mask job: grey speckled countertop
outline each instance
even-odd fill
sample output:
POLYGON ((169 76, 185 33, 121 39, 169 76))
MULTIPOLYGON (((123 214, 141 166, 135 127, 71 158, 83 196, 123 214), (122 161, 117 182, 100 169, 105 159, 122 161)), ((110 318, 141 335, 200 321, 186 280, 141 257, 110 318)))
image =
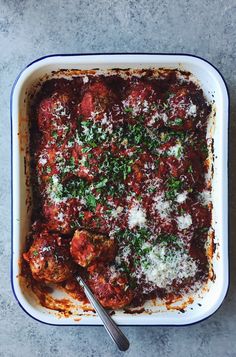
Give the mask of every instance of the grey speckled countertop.
POLYGON ((48 0, 35 1, 31 0, 0 0, 0 138, 1 142, 0 159, 1 168, 0 203, 1 222, 0 249, 0 356, 8 357, 13 356, 116 356, 120 355, 109 339, 102 327, 54 327, 41 324, 33 320, 24 313, 17 304, 11 291, 10 280, 10 134, 9 103, 10 91, 14 80, 19 72, 26 64, 39 57, 53 53, 124 52, 166 52, 191 53, 204 57, 215 65, 223 74, 230 90, 232 105, 231 111, 230 146, 231 155, 230 168, 230 195, 231 243, 230 247, 231 257, 231 285, 227 298, 218 312, 207 320, 194 326, 174 328, 150 327, 127 327, 123 329, 131 341, 131 346, 126 356, 190 356, 194 357, 205 356, 236 356, 236 238, 236 166, 234 158, 236 151, 235 99, 236 95, 236 26, 236 0, 143 0, 139 1, 131 0, 64 1, 48 0))

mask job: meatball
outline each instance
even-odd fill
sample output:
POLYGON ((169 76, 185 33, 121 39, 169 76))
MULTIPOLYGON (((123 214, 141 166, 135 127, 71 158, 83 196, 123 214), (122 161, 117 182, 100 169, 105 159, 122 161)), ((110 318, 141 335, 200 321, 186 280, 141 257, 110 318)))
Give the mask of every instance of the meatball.
POLYGON ((71 120, 70 107, 70 99, 69 95, 65 94, 60 94, 56 92, 50 98, 45 98, 40 102, 39 107, 37 113, 37 118, 39 130, 49 139, 64 138, 72 127, 76 126, 76 122, 71 120))
MULTIPOLYGON (((182 182, 183 189, 189 189, 193 187, 200 180, 204 178, 204 169, 201 163, 197 154, 192 146, 181 142, 177 140, 172 139, 166 143, 162 144, 158 149, 160 154, 159 165, 157 173, 158 178, 166 180, 168 176, 173 179, 180 179, 182 182)), ((170 181, 166 181, 168 190, 170 181)))
POLYGON ((36 280, 54 283, 59 283, 66 280, 71 276, 72 272, 72 266, 70 262, 69 244, 58 235, 56 234, 52 234, 45 230, 39 233, 33 234, 33 242, 28 252, 23 254, 24 259, 28 262, 33 276, 36 280))
POLYGON ((102 305, 106 308, 115 309, 119 309, 124 307, 130 304, 133 298, 133 291, 130 289, 127 276, 123 273, 116 271, 112 265, 111 267, 106 267, 100 271, 96 271, 90 274, 88 278, 88 283, 91 289, 102 305))
POLYGON ((170 127, 174 130, 193 130, 197 127, 201 127, 205 122, 206 118, 210 111, 210 107, 205 104, 202 99, 199 102, 199 97, 203 97, 200 95, 200 91, 193 88, 189 88, 188 86, 184 86, 180 89, 179 86, 174 86, 169 89, 170 94, 165 105, 168 107, 168 119, 166 123, 166 127, 170 127))
POLYGON ((157 129, 163 127, 165 122, 167 119, 166 113, 163 110, 161 99, 159 98, 160 92, 158 94, 151 83, 146 83, 141 80, 137 80, 136 82, 131 84, 129 90, 128 88, 127 97, 123 101, 124 110, 129 119, 128 119, 131 123, 135 124, 137 119, 142 120, 144 125, 151 129, 157 129))
POLYGON ((77 263, 83 267, 86 267, 93 264, 98 261, 104 261, 108 262, 113 260, 115 256, 116 252, 116 244, 114 239, 109 239, 103 235, 91 233, 85 230, 77 230, 74 235, 71 242, 70 252, 76 263, 77 263))
POLYGON ((80 200, 76 198, 68 198, 67 200, 60 202, 53 202, 49 199, 46 199, 43 204, 42 211, 44 217, 47 221, 49 229, 52 231, 59 232, 63 234, 67 234, 71 233, 72 229, 76 223, 78 226, 79 213, 82 206, 80 200))
POLYGON ((77 113, 82 116, 82 120, 87 120, 91 118, 97 120, 101 120, 109 106, 113 98, 113 96, 111 92, 103 82, 97 81, 90 85, 87 90, 86 90, 78 107, 77 113))
POLYGON ((151 85, 150 84, 146 84, 140 81, 137 82, 133 84, 132 84, 128 92, 128 95, 124 102, 123 101, 125 108, 126 111, 131 113, 134 115, 141 115, 150 112, 152 103, 156 101, 156 97, 153 89, 151 85))

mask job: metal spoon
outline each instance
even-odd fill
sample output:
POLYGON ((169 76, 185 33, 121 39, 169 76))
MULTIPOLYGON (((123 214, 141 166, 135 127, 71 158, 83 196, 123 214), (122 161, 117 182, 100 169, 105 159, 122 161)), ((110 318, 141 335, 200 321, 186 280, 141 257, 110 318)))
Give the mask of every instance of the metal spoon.
POLYGON ((102 306, 96 298, 88 286, 80 276, 77 276, 76 278, 79 284, 83 287, 85 294, 92 305, 100 317, 103 322, 105 328, 108 333, 112 339, 117 345, 120 351, 124 351, 128 350, 129 346, 129 342, 128 340, 113 320, 107 312, 102 306))

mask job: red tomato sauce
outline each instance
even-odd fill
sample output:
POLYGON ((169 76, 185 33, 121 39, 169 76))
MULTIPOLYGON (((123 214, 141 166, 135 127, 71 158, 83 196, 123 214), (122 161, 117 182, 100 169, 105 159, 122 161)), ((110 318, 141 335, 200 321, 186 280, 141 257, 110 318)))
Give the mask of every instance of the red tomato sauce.
POLYGON ((210 188, 206 178, 209 167, 207 160, 209 149, 206 133, 211 107, 204 96, 202 89, 190 79, 189 73, 163 69, 157 76, 154 71, 127 72, 115 71, 107 75, 83 75, 67 79, 52 79, 45 82, 34 100, 31 110, 32 121, 31 134, 31 181, 33 189, 34 203, 31 239, 24 255, 33 281, 44 284, 53 283, 60 284, 70 292, 76 292, 77 286, 74 278, 77 273, 82 274, 99 300, 105 307, 114 309, 139 305, 148 299, 157 297, 168 300, 172 296, 179 296, 208 280, 209 262, 206 250, 208 235, 211 228, 211 213, 210 188))

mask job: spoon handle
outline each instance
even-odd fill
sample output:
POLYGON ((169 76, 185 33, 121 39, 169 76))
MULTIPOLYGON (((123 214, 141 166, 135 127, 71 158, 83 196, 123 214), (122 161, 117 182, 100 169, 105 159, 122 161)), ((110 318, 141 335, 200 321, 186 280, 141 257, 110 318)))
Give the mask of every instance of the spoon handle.
POLYGON ((120 351, 124 351, 128 350, 129 346, 129 342, 128 340, 113 320, 107 312, 102 306, 96 298, 88 286, 83 280, 80 276, 76 278, 79 284, 83 287, 85 294, 92 305, 100 317, 103 322, 105 328, 108 333, 113 340, 117 345, 120 351))

